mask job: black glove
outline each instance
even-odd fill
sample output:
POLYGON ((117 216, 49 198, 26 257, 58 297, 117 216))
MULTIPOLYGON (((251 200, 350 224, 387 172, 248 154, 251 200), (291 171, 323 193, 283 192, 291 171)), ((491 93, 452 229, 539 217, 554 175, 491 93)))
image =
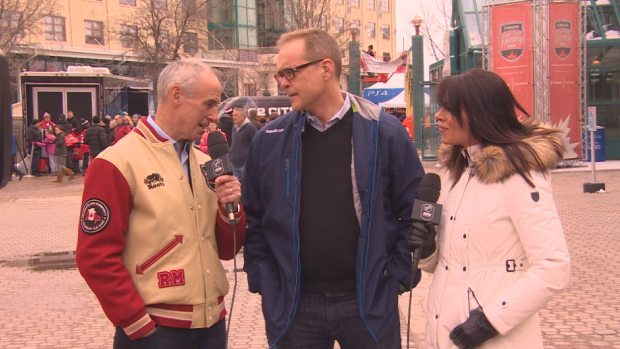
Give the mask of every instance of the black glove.
POLYGON ((414 222, 410 228, 407 235, 406 241, 406 245, 409 250, 413 252, 418 248, 422 249, 421 257, 422 259, 426 258, 432 254, 435 250, 436 246, 435 239, 436 234, 434 225, 432 223, 428 223, 414 222))
POLYGON ((478 347, 488 340, 496 336, 498 333, 490 323, 482 311, 475 309, 470 312, 469 319, 460 325, 453 329, 449 335, 450 338, 459 349, 473 349, 478 347))

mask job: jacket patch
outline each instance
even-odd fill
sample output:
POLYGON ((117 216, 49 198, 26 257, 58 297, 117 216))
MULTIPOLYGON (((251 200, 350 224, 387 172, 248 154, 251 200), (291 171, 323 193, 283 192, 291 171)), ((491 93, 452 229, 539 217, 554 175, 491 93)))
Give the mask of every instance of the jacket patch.
POLYGON ((149 189, 153 189, 158 187, 165 186, 163 177, 161 177, 161 175, 157 173, 153 173, 145 178, 144 183, 149 189))
POLYGON ((81 211, 80 224, 82 230, 88 234, 96 234, 104 230, 110 221, 110 209, 106 203, 99 199, 93 198, 84 203, 81 211))
POLYGON ((179 270, 163 271, 157 273, 158 280, 158 284, 159 288, 163 288, 175 286, 180 286, 185 285, 185 278, 184 269, 179 270))
POLYGON ((274 133, 279 133, 284 132, 284 129, 282 128, 278 128, 280 129, 269 129, 265 131, 267 134, 274 133))
POLYGON ((531 194, 531 198, 532 198, 534 202, 538 202, 540 198, 539 192, 532 192, 531 194))

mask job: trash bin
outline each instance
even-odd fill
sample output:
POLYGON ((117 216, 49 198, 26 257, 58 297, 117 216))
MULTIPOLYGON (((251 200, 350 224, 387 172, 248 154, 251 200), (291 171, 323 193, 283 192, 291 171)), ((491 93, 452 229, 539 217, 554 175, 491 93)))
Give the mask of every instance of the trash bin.
MULTIPOLYGON (((601 162, 605 161, 605 128, 597 125, 597 130, 594 132, 595 162, 601 162)), ((590 148, 591 144, 590 139, 590 133, 587 129, 583 131, 585 134, 583 138, 585 141, 585 145, 584 150, 585 154, 584 158, 587 162, 591 162, 591 152, 590 148)))

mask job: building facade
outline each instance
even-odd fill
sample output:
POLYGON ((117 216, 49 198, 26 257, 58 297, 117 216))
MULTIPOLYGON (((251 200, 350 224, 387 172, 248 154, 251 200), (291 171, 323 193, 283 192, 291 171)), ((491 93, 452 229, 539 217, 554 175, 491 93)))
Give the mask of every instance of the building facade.
MULTIPOLYGON (((221 52, 208 52, 210 38, 206 31, 206 18, 193 18, 194 23, 200 19, 200 25, 194 24, 195 30, 183 30, 178 49, 170 48, 175 42, 174 32, 179 32, 173 23, 173 18, 182 16, 185 11, 195 11, 201 5, 194 0, 55 0, 52 14, 44 17, 33 27, 23 32, 19 37, 20 43, 12 53, 20 71, 57 72, 66 71, 68 66, 80 66, 107 67, 114 75, 143 78, 149 74, 144 65, 147 59, 137 54, 138 40, 144 40, 150 46, 163 51, 176 52, 176 56, 162 56, 163 61, 183 57, 193 57, 198 58, 220 71, 225 81, 223 98, 242 93, 242 85, 238 79, 240 69, 254 69, 257 65, 256 61, 241 60, 242 53, 235 49, 221 52), (160 19, 161 25, 157 35, 158 45, 154 45, 153 32, 149 28, 160 19), (154 15, 153 23, 146 22, 145 11, 151 11, 154 15)), ((10 22, 2 21, 2 23, 11 26, 10 22)))

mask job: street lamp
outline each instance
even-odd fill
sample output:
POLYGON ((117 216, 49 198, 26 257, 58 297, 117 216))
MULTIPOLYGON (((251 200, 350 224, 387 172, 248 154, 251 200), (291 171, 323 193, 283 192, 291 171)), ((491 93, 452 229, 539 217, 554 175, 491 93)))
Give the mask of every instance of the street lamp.
POLYGON ((415 34, 416 36, 419 35, 419 29, 423 21, 423 19, 419 16, 416 15, 412 21, 410 22, 414 25, 415 29, 415 34))
POLYGON ((358 41, 357 43, 357 37, 360 31, 360 27, 356 25, 350 25, 351 39, 352 39, 349 43, 349 92, 357 96, 361 96, 360 69, 360 46, 358 41))
MULTIPOLYGON (((414 118, 414 142, 416 147, 424 152, 425 145, 422 141, 423 139, 424 111, 424 98, 422 90, 422 85, 424 74, 424 43, 423 36, 419 35, 419 28, 423 21, 421 17, 415 16, 411 23, 415 28, 415 35, 412 36, 412 46, 411 50, 412 60, 412 102, 414 118)), ((423 141, 428 142, 428 139, 423 141)))

